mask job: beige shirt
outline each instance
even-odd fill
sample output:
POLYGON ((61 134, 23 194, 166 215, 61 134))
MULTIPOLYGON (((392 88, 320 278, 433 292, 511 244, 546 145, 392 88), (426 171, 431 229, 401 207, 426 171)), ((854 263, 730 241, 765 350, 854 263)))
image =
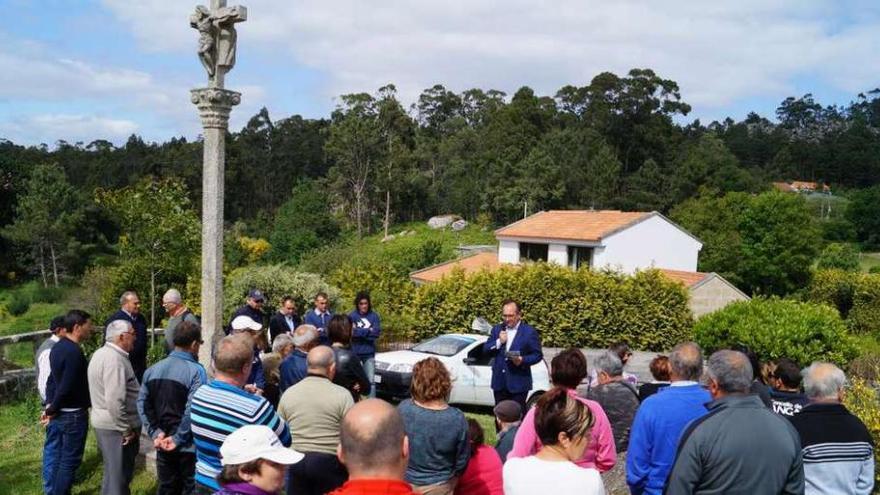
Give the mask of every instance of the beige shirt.
POLYGON ((141 423, 137 410, 137 402, 139 386, 127 353, 119 347, 111 343, 107 343, 94 353, 89 363, 87 374, 92 407, 91 412, 91 423, 94 428, 124 432, 131 430, 140 430, 141 423))
POLYGON ((292 438, 292 448, 300 452, 317 452, 335 455, 338 444, 343 417, 354 404, 351 394, 344 388, 323 377, 308 376, 285 391, 280 400, 278 410, 279 416, 288 423, 292 438))

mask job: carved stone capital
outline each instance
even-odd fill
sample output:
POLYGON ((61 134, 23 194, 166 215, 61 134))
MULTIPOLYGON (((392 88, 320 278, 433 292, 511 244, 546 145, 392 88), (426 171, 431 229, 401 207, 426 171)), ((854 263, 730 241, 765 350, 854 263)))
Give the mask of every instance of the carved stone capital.
POLYGON ((229 90, 218 88, 200 88, 191 90, 191 101, 197 106, 202 122, 204 128, 219 128, 224 129, 228 128, 228 123, 229 117, 232 107, 240 103, 241 97, 241 93, 229 90))

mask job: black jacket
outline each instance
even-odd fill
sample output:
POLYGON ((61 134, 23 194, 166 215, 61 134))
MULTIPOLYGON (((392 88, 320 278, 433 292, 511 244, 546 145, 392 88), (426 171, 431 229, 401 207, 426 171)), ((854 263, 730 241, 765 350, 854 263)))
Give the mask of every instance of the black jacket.
MULTIPOLYGON (((270 344, 273 343, 276 336, 285 333, 292 331, 292 329, 288 326, 284 315, 279 312, 271 317, 269 322, 270 336, 271 341, 270 344)), ((299 326, 301 322, 299 315, 296 314, 292 315, 293 325, 293 329, 299 326)))
POLYGON ((333 382, 345 388, 351 392, 353 399, 357 402, 361 395, 366 395, 370 393, 371 388, 371 384, 357 355, 351 349, 340 347, 333 347, 336 363, 336 372, 333 382), (355 384, 359 384, 361 389, 357 392, 353 391, 355 384))
POLYGON ((120 309, 106 320, 104 324, 105 328, 113 321, 118 320, 128 321, 134 329, 136 334, 136 339, 133 350, 128 354, 136 377, 139 383, 142 382, 144 373, 146 369, 148 341, 147 324, 145 317, 139 313, 130 317, 125 311, 120 309))
POLYGON ((265 313, 246 304, 238 308, 237 308, 230 318, 229 322, 224 330, 228 336, 231 332, 231 323, 236 317, 244 315, 249 317, 259 323, 265 328, 265 313))

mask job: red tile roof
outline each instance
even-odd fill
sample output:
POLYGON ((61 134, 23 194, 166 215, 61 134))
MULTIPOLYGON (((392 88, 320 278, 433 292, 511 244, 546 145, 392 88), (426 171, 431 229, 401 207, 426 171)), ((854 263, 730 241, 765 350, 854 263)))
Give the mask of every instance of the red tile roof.
POLYGON ((708 273, 684 271, 659 268, 659 271, 672 280, 680 283, 689 288, 701 282, 709 275, 708 273))
POLYGON ((498 260, 498 254, 495 252, 482 252, 473 255, 444 263, 413 272, 409 275, 412 281, 423 283, 436 282, 451 272, 457 267, 463 269, 465 273, 469 274, 484 269, 493 270, 501 266, 498 260))
POLYGON ((556 210, 554 211, 543 211, 495 231, 497 237, 539 238, 595 242, 655 214, 651 212, 626 212, 614 210, 556 210))

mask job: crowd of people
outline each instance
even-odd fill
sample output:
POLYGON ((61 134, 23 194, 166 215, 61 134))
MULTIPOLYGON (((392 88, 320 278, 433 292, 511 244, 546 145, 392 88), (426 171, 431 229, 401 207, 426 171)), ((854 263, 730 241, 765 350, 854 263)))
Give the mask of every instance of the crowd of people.
POLYGON ((150 367, 146 366, 146 326, 136 292, 122 294, 119 310, 104 325, 104 344, 87 360, 82 347, 94 328, 89 314, 76 309, 51 321, 52 336, 37 351, 37 385, 44 407, 39 421, 47 428, 43 454, 43 485, 46 494, 69 494, 82 458, 90 421, 103 459, 102 494, 128 494, 142 434, 155 447, 159 494, 265 495, 284 491, 291 495, 429 494, 434 495, 531 495, 549 487, 556 495, 605 493, 603 473, 622 471, 631 494, 869 494, 874 486, 873 440, 864 424, 841 404, 847 377, 830 362, 798 363, 786 358, 763 362, 745 348, 718 350, 706 358, 698 344, 685 341, 649 364, 653 380, 643 381, 625 369, 633 353, 626 344, 615 344, 589 361, 579 348, 558 351, 550 362, 551 389, 535 395, 530 369, 544 358, 538 330, 523 321, 520 305, 511 299, 502 303, 502 322, 492 328, 483 349, 492 359, 496 446, 487 445, 481 425, 448 402, 455 379, 441 360, 431 356, 413 365, 409 397, 395 406, 374 396, 375 352, 382 325, 367 293, 359 293, 349 314, 332 314, 327 294, 315 294, 313 308, 300 318, 293 296, 281 298, 278 313, 266 319, 263 292, 251 290, 244 305, 236 310, 212 352, 211 378, 196 358, 203 343, 199 321, 172 288, 162 298, 170 320, 165 332, 167 357, 150 367))

